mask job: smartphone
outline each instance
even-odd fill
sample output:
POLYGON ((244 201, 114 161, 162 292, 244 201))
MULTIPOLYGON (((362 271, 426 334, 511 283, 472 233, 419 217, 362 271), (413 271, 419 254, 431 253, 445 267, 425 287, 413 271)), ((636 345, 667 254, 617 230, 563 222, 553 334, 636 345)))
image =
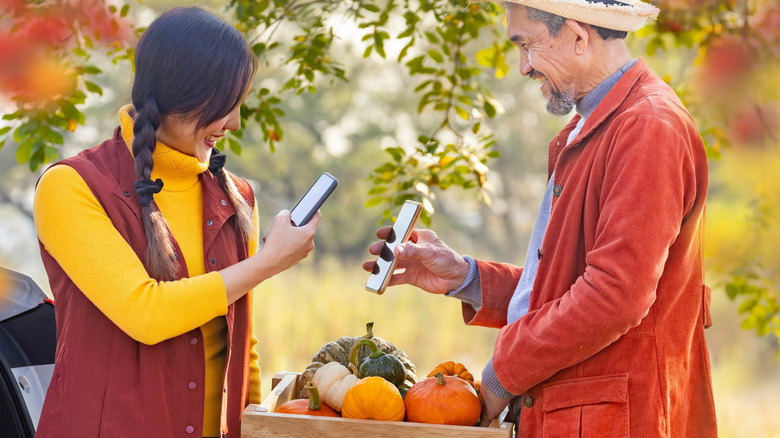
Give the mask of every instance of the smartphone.
POLYGON ((385 290, 395 269, 397 261, 394 255, 394 250, 397 245, 407 241, 422 210, 422 204, 412 201, 405 201, 394 223, 390 233, 381 250, 373 270, 369 277, 365 287, 367 291, 382 295, 385 290))
POLYGON ((335 189, 338 182, 336 178, 326 172, 319 177, 295 206, 291 212, 291 221, 293 225, 298 227, 307 224, 313 216, 319 209, 325 201, 335 189))

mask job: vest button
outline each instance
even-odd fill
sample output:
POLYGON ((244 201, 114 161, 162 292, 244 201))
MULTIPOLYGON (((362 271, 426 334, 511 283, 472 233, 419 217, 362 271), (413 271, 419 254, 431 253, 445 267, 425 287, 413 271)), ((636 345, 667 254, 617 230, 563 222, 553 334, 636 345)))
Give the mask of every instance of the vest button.
POLYGON ((207 226, 209 226, 213 225, 213 221, 212 220, 208 220, 206 223, 207 226))
POLYGON ((185 428, 185 432, 188 434, 192 434, 194 431, 194 427, 192 426, 188 426, 185 428))
POLYGON ((221 204, 222 206, 226 206, 227 204, 228 203, 224 200, 221 200, 221 204))
POLYGON ((198 341, 197 337, 194 337, 194 336, 190 338, 190 343, 191 345, 195 345, 199 342, 198 341))
POLYGON ((211 258, 210 261, 212 264, 216 264, 217 261, 216 258, 211 258))
POLYGON ((193 390, 197 387, 196 383, 193 381, 192 381, 188 383, 188 389, 193 390))
POLYGON ((553 187, 553 195, 557 197, 560 196, 560 195, 562 191, 562 186, 557 184, 553 187))
POLYGON ((523 400, 524 405, 529 408, 533 406, 534 402, 532 398, 530 396, 526 396, 523 400))

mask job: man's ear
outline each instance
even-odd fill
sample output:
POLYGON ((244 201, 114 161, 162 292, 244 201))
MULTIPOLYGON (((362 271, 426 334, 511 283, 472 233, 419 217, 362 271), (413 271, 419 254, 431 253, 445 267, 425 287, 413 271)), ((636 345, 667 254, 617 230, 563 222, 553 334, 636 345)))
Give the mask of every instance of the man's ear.
POLYGON ((589 43, 590 35, 588 32, 587 25, 571 19, 567 19, 565 22, 566 25, 577 37, 575 41, 575 53, 578 55, 584 55, 589 43))

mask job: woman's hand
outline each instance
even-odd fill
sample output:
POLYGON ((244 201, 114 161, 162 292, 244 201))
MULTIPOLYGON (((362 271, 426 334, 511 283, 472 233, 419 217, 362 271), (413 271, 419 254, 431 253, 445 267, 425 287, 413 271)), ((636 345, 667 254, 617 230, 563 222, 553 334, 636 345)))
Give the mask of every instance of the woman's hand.
MULTIPOLYGON (((438 294, 444 294, 459 287, 468 275, 469 265, 460 255, 448 247, 433 231, 414 229, 408 242, 398 245, 395 249, 395 256, 398 261, 395 269, 406 269, 401 273, 394 274, 389 282, 389 286, 401 284, 411 284, 428 292, 438 294)), ((392 228, 388 226, 378 229, 376 235, 384 241, 372 244, 369 248, 369 252, 374 255, 379 255, 392 228)), ((371 272, 375 265, 375 261, 367 261, 363 263, 363 270, 371 272)))
POLYGON ((261 253, 266 253, 277 269, 277 273, 288 269, 307 257, 314 247, 314 237, 316 229, 322 217, 319 210, 306 225, 299 227, 292 225, 289 211, 283 209, 274 219, 266 235, 263 239, 264 243, 261 253))
POLYGON ((258 253, 247 259, 219 271, 225 284, 228 304, 232 303, 265 280, 291 267, 308 256, 314 246, 313 238, 317 227, 321 219, 319 210, 308 223, 300 228, 292 225, 289 211, 284 210, 275 217, 267 234, 263 239, 264 245, 258 253))

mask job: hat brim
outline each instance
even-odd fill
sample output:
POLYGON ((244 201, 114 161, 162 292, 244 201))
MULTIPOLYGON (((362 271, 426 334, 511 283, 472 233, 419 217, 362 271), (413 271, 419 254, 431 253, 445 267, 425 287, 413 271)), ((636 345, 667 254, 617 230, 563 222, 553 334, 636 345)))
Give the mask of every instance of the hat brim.
POLYGON ((583 0, 471 0, 477 2, 504 3, 512 3, 537 9, 581 22, 613 30, 631 32, 638 30, 650 19, 655 19, 660 11, 656 6, 639 0, 621 0, 621 5, 610 5, 583 0))

